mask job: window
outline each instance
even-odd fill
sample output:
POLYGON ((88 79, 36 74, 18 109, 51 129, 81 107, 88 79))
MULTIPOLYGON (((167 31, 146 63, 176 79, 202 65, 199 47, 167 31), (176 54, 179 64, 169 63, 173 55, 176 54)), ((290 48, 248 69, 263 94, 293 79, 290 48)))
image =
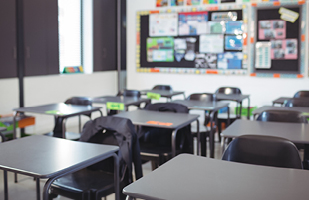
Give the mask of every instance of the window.
POLYGON ((81 28, 81 0, 58 0, 58 12, 59 12, 58 16, 59 26, 59 67, 60 73, 64 72, 63 71, 64 67, 81 66, 82 64, 82 58, 81 43, 82 39, 81 28))

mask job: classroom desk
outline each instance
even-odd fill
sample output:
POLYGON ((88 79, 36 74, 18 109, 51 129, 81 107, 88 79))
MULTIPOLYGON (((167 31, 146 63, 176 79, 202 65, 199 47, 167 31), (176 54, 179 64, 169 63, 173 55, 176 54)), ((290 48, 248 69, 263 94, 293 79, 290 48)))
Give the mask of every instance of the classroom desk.
MULTIPOLYGON (((187 107, 191 110, 193 109, 200 110, 209 111, 211 112, 210 116, 210 120, 211 130, 209 135, 210 147, 210 157, 213 158, 214 158, 214 134, 213 127, 214 117, 214 113, 219 111, 221 108, 225 108, 225 106, 228 110, 228 124, 230 124, 230 118, 229 103, 219 102, 214 101, 214 102, 201 101, 193 100, 176 100, 171 102, 181 104, 187 107)), ((202 147, 201 149, 206 149, 206 147, 202 147)), ((206 151, 201 154, 204 155, 202 154, 207 152, 206 151)))
POLYGON ((102 104, 106 104, 107 102, 122 103, 123 103, 126 108, 129 106, 135 105, 133 106, 138 106, 142 103, 146 103, 147 104, 151 103, 151 99, 143 98, 130 97, 118 96, 100 96, 102 97, 98 97, 90 98, 90 100, 94 103, 102 104))
POLYGON ((289 140, 294 143, 305 144, 304 160, 303 165, 304 163, 304 168, 308 169, 309 151, 309 124, 299 123, 293 123, 271 122, 251 121, 247 120, 237 120, 228 127, 221 133, 223 145, 222 143, 222 149, 225 150, 225 138, 233 138, 238 137, 242 135, 261 135, 281 137, 289 140))
POLYGON ((266 110, 279 110, 294 111, 298 111, 303 113, 303 116, 308 117, 309 117, 309 107, 283 107, 267 106, 264 106, 260 107, 253 111, 252 113, 255 119, 255 116, 260 114, 261 113, 266 110))
MULTIPOLYGON (((198 119, 199 115, 194 114, 180 113, 164 112, 144 110, 136 110, 134 111, 124 112, 114 115, 114 116, 118 117, 127 118, 131 120, 134 125, 138 125, 159 128, 173 129, 172 136, 172 156, 176 156, 176 135, 178 130, 190 124, 194 121, 197 121, 197 126, 199 126, 199 122, 198 119)), ((198 142, 199 140, 200 138, 199 127, 197 131, 198 138, 198 142)), ((196 148, 199 149, 199 141, 196 148)), ((196 152, 199 154, 199 151, 196 152)))
POLYGON ((44 186, 43 193, 43 199, 48 200, 48 191, 53 181, 61 177, 87 167, 110 157, 114 157, 115 165, 114 170, 115 188, 117 199, 119 199, 118 193, 119 189, 119 166, 117 152, 120 148, 118 146, 94 144, 90 143, 80 142, 45 136, 39 135, 34 135, 10 141, 0 144, 0 151, 5 153, 0 153, 0 169, 4 170, 4 195, 6 200, 8 199, 7 171, 9 171, 33 177, 36 179, 36 185, 37 199, 40 200, 40 179, 48 179, 44 186))
MULTIPOLYGON (((16 108, 12 110, 16 112, 15 113, 13 120, 13 136, 15 140, 16 138, 16 126, 15 128, 16 120, 16 116, 20 113, 24 113, 26 112, 40 114, 48 115, 52 115, 56 117, 61 117, 66 119, 66 118, 79 115, 84 114, 91 112, 100 111, 102 117, 103 115, 101 111, 101 107, 84 106, 78 105, 73 105, 61 103, 54 103, 56 104, 51 104, 38 106, 30 107, 26 107, 16 108)), ((62 127, 62 137, 65 138, 65 121, 67 120, 63 120, 62 127)))
POLYGON ((142 95, 147 95, 148 92, 153 93, 160 94, 161 97, 164 97, 170 100, 171 100, 172 97, 178 95, 183 95, 185 100, 185 97, 186 99, 184 91, 174 91, 170 90, 172 91, 166 90, 142 90, 140 91, 142 95))
POLYGON ((284 105, 282 104, 284 104, 288 101, 292 99, 307 99, 309 102, 309 98, 307 97, 296 98, 286 97, 280 97, 272 101, 272 105, 275 106, 273 105, 278 104, 282 106, 284 105))
POLYGON ((162 199, 169 200, 186 200, 190 199, 199 200, 203 199, 218 200, 226 199, 233 200, 258 200, 265 199, 274 200, 307 199, 309 194, 308 186, 309 182, 309 174, 306 170, 282 168, 245 164, 234 162, 224 161, 186 154, 181 154, 167 162, 152 172, 124 188, 123 193, 127 195, 129 200, 136 198, 151 200, 158 200, 162 199))
POLYGON ((216 93, 216 97, 215 97, 217 101, 222 101, 226 100, 229 101, 234 101, 240 104, 240 111, 239 116, 236 117, 242 116, 241 115, 242 111, 242 104, 243 100, 248 99, 248 110, 247 119, 250 119, 250 95, 240 94, 232 94, 228 95, 224 94, 216 93))

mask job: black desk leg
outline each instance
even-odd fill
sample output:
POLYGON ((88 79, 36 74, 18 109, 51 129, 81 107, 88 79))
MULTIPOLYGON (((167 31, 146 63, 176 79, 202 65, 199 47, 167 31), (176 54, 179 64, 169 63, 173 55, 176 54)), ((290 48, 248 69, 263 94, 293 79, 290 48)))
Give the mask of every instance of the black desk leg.
POLYGON ((37 197, 37 200, 40 200, 40 178, 36 178, 36 189, 37 195, 36 193, 37 197))
POLYGON ((7 171, 4 170, 3 172, 4 174, 3 173, 4 181, 4 199, 7 200, 8 200, 8 185, 7 181, 8 183, 7 176, 7 171))
POLYGON ((119 161, 118 156, 115 152, 113 155, 114 159, 114 180, 115 194, 115 198, 116 200, 120 200, 120 187, 119 172, 119 161))
POLYGON ((135 198, 128 196, 127 195, 126 200, 134 200, 135 198))
POLYGON ((214 158, 214 132, 213 128, 214 116, 214 112, 211 113, 210 127, 209 138, 210 154, 210 158, 214 158))
POLYGON ((309 161, 309 145, 305 145, 304 153, 303 164, 303 168, 305 169, 309 169, 308 163, 309 161))
POLYGON ((200 147, 199 149, 200 143, 200 135, 199 124, 199 120, 198 119, 196 120, 197 124, 197 155, 200 155, 200 147))
POLYGON ((173 130, 171 137, 172 143, 172 157, 175 157, 176 155, 176 137, 178 129, 174 129, 176 130, 173 130))

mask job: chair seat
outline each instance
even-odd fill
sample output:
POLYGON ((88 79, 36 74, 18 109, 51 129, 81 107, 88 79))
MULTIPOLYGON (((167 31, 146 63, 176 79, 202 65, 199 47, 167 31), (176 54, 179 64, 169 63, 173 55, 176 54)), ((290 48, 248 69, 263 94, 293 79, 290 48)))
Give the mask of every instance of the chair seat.
MULTIPOLYGON (((79 140, 79 139, 81 135, 80 133, 68 132, 65 133, 66 139, 70 140, 74 140, 75 141, 79 140)), ((43 135, 49 136, 53 136, 54 134, 52 131, 43 135)))
POLYGON ((70 193, 71 197, 73 192, 76 196, 81 195, 83 195, 81 194, 88 192, 88 196, 92 191, 97 191, 102 190, 103 186, 104 187, 104 191, 108 194, 107 190, 108 191, 113 191, 114 189, 114 174, 105 172, 96 170, 96 171, 91 170, 86 168, 79 171, 60 178, 54 181, 51 187, 51 191, 56 191, 55 190, 59 192, 58 194, 65 196, 66 193, 70 193))

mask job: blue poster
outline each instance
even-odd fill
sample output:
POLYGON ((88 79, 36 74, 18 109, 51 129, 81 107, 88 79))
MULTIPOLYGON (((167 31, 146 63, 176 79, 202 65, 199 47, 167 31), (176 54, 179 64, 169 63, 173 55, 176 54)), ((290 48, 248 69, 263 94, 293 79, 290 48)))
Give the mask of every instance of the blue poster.
POLYGON ((242 34, 243 32, 243 22, 241 21, 227 21, 225 24, 226 30, 226 34, 242 34))
POLYGON ((242 69, 242 65, 243 55, 241 52, 225 52, 227 53, 222 53, 218 54, 217 61, 217 65, 218 69, 242 69))
POLYGON ((226 35, 225 38, 225 49, 228 50, 242 50, 243 46, 243 39, 241 35, 236 35, 238 36, 234 35, 232 36, 226 35))

